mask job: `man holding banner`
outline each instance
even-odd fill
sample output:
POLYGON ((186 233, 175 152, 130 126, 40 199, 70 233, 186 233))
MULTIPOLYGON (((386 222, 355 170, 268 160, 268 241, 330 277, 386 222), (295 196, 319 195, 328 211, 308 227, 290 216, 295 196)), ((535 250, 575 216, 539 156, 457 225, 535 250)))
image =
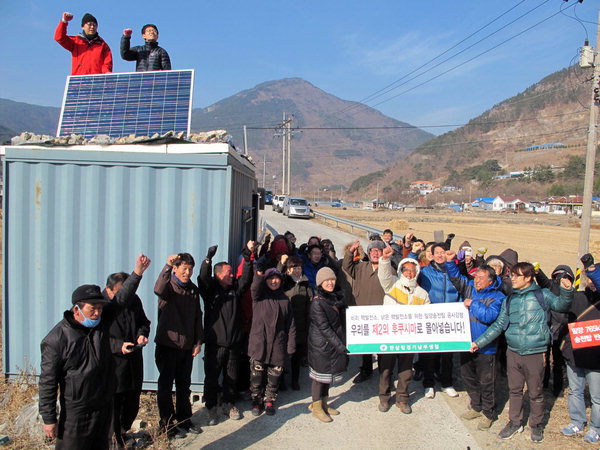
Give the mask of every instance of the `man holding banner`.
MULTIPOLYGON (((463 304, 468 309, 471 328, 471 336, 474 341, 482 335, 497 318, 505 295, 501 292, 502 281, 491 266, 485 265, 478 267, 472 280, 461 274, 458 266, 455 261, 456 253, 452 251, 446 251, 446 268, 452 282, 464 300, 463 304)), ((489 430, 495 417, 495 376, 496 370, 495 363, 497 344, 495 340, 474 353, 461 353, 461 377, 470 399, 470 409, 460 416, 464 419, 471 420, 481 417, 477 429, 482 430, 489 430)))
POLYGON ((522 262, 513 266, 511 273, 512 294, 503 302, 498 318, 472 345, 471 352, 484 348, 504 332, 507 343, 507 373, 509 389, 509 421, 499 434, 501 439, 508 439, 523 431, 523 403, 524 385, 527 384, 530 404, 529 422, 532 442, 543 442, 544 397, 543 392, 544 354, 550 341, 549 310, 565 312, 570 308, 574 293, 571 281, 567 278, 561 278, 560 296, 557 296, 547 289, 541 289, 534 280, 535 270, 533 264, 522 262))
POLYGON ((583 440, 589 443, 597 443, 600 439, 600 332, 594 331, 600 329, 600 294, 597 289, 600 284, 600 267, 595 265, 592 255, 588 253, 581 258, 583 264, 590 282, 584 292, 576 292, 569 313, 569 334, 565 336, 562 345, 562 351, 567 364, 567 374, 569 386, 568 403, 569 413, 571 422, 560 431, 564 436, 575 436, 581 434, 587 421, 585 397, 585 386, 587 381, 592 405, 588 431, 583 440))

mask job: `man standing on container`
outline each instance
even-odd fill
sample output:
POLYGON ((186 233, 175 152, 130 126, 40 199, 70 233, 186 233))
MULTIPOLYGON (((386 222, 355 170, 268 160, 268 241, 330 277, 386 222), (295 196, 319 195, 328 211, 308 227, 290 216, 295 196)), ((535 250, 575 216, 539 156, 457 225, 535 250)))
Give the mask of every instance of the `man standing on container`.
POLYGON ((129 61, 136 61, 136 72, 166 70, 171 70, 171 64, 169 56, 165 49, 159 46, 157 41, 158 37, 158 30, 156 25, 152 24, 147 24, 142 27, 142 37, 145 41, 145 45, 130 48, 130 44, 132 32, 132 28, 123 29, 123 35, 121 39, 120 50, 122 59, 129 61))
POLYGON ((202 432, 201 428, 191 422, 192 412, 190 398, 191 375, 194 357, 200 353, 204 337, 198 287, 190 280, 195 264, 194 258, 188 252, 170 255, 155 284, 154 291, 158 298, 158 321, 155 342, 155 359, 159 374, 157 390, 157 400, 160 418, 160 426, 162 431, 167 433, 169 437, 182 438, 189 433, 197 434, 202 432), (176 408, 174 408, 172 397, 173 381, 176 387, 176 408))
POLYGON ((54 39, 62 46, 72 54, 72 66, 71 75, 81 75, 111 73, 113 66, 112 54, 110 48, 102 38, 97 34, 98 23, 95 17, 87 12, 81 20, 82 32, 76 36, 67 36, 67 23, 73 19, 72 13, 64 12, 55 32, 54 39))
MULTIPOLYGON (((41 371, 39 383, 39 410, 44 423, 44 431, 47 438, 57 439, 56 448, 106 449, 109 447, 109 430, 112 416, 113 396, 115 389, 114 363, 109 340, 109 331, 115 316, 115 305, 107 302, 98 285, 82 285, 73 291, 72 296, 73 307, 65 312, 63 318, 48 334, 41 343, 41 371), (60 413, 57 421, 56 400, 60 390, 60 413)), ((130 277, 130 283, 122 288, 135 291, 143 273, 150 264, 150 259, 141 254, 137 259, 134 272, 130 277)), ((114 303, 128 307, 129 296, 120 296, 114 303)))

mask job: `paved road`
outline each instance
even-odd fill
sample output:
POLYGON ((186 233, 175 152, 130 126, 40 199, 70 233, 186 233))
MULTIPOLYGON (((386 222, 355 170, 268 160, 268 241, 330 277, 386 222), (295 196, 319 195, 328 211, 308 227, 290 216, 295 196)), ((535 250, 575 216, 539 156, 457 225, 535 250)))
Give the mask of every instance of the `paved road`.
MULTIPOLYGON (((275 416, 253 417, 250 412, 250 401, 244 401, 239 404, 244 416, 239 422, 227 419, 213 427, 206 426, 208 416, 205 408, 198 402, 194 418, 204 429, 204 433, 178 442, 185 448, 226 449, 259 448, 309 449, 320 448, 369 449, 406 448, 417 449, 472 449, 481 448, 473 436, 453 412, 449 402, 456 402, 466 408, 467 396, 463 393, 458 399, 449 399, 440 393, 433 399, 424 399, 422 383, 413 382, 410 386, 413 415, 404 415, 394 406, 386 414, 378 411, 377 383, 376 370, 373 378, 359 385, 352 384, 352 380, 358 371, 359 357, 353 357, 342 384, 332 388, 330 393, 335 407, 342 413, 330 424, 323 423, 312 417, 306 408, 310 401, 310 382, 306 368, 301 376, 301 391, 288 391, 280 393, 277 403, 278 410, 275 416)), ((298 245, 314 235, 331 238, 339 253, 347 242, 355 240, 355 236, 328 227, 311 220, 291 219, 266 209, 263 216, 278 232, 293 231, 298 239, 298 245)))

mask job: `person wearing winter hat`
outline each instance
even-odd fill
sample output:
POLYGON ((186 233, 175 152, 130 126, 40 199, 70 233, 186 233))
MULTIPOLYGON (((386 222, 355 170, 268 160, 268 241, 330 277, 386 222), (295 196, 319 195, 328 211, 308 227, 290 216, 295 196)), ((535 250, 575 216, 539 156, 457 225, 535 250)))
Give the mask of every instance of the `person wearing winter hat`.
MULTIPOLYGON (((398 276, 394 275, 391 262, 395 252, 389 244, 384 250, 379 262, 378 278, 381 285, 386 294, 383 300, 383 305, 421 305, 430 303, 427 292, 417 284, 417 278, 420 271, 418 262, 411 258, 404 258, 399 263, 398 276)), ((414 355, 410 353, 388 353, 378 355, 379 373, 379 398, 380 402, 378 408, 380 412, 387 412, 390 408, 389 402, 391 397, 391 378, 396 362, 398 366, 398 379, 395 404, 403 414, 410 414, 412 410, 409 404, 409 394, 408 387, 412 378, 413 359, 414 355)))
POLYGON ((282 374, 286 356, 294 354, 296 349, 296 331, 292 306, 290 301, 282 289, 283 274, 276 268, 268 268, 264 273, 257 268, 251 287, 251 292, 253 303, 253 317, 248 346, 248 354, 251 360, 250 387, 252 403, 252 415, 257 416, 264 412, 268 415, 276 414, 275 403, 277 398, 280 379, 282 374))
POLYGON ((157 41, 159 35, 157 26, 153 24, 147 24, 142 27, 141 32, 142 37, 145 41, 145 45, 130 47, 132 28, 123 29, 123 36, 121 37, 120 52, 122 59, 129 61, 136 61, 136 72, 167 70, 171 70, 171 64, 169 56, 166 50, 159 46, 157 41))
POLYGON ((41 372, 39 380, 39 411, 44 424, 43 429, 47 439, 56 439, 56 448, 87 448, 108 449, 113 408, 113 396, 117 387, 114 362, 110 339, 111 329, 121 307, 128 308, 144 272, 152 262, 144 255, 138 255, 133 273, 123 284, 121 295, 115 296, 112 301, 104 297, 99 286, 88 284, 80 286, 73 291, 71 299, 72 307, 64 312, 62 320, 57 323, 41 342, 41 372), (60 410, 57 418, 57 393, 60 405, 60 410))
MULTIPOLYGON (((352 278, 355 295, 356 304, 360 306, 369 305, 382 305, 385 293, 379 281, 377 273, 379 262, 382 252, 386 245, 382 240, 373 240, 368 243, 366 255, 369 261, 360 260, 358 262, 354 257, 358 252, 360 245, 360 241, 355 241, 351 247, 347 248, 343 258, 342 267, 345 272, 352 278)), ((370 378, 373 371, 373 359, 371 354, 362 355, 362 364, 359 372, 352 383, 360 383, 370 378)))
POLYGON ((342 373, 346 371, 348 363, 347 350, 345 344, 345 334, 343 329, 345 305, 341 293, 336 290, 336 276, 333 270, 328 267, 324 267, 319 270, 316 277, 317 289, 310 306, 310 321, 308 341, 308 351, 309 375, 312 380, 312 403, 309 407, 312 411, 312 415, 323 422, 332 422, 331 416, 341 414, 328 404, 329 390, 331 383, 339 383, 342 379, 342 373))
POLYGON ((54 39, 62 46, 72 54, 72 62, 71 75, 81 75, 111 73, 113 68, 112 53, 108 45, 97 33, 98 23, 95 17, 87 12, 81 19, 82 32, 76 36, 67 36, 67 23, 73 19, 73 15, 68 12, 64 12, 60 21, 55 31, 54 39))

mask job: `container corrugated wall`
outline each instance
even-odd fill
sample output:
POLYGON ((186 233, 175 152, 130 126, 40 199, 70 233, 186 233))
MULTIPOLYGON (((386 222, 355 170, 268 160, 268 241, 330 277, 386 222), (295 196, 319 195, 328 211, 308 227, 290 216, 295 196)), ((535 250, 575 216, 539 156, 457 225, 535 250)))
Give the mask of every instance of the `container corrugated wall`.
MULTIPOLYGON (((70 298, 74 288, 85 283, 104 284, 108 274, 120 271, 132 272, 137 254, 145 252, 153 261, 137 290, 152 323, 151 342, 157 323, 156 297, 153 293, 154 282, 170 254, 185 251, 195 256, 197 265, 193 277, 194 281, 209 245, 220 244, 216 258, 235 261, 246 240, 254 236, 255 224, 244 225, 244 211, 252 207, 252 194, 257 189, 253 169, 230 154, 171 154, 100 152, 64 150, 38 150, 8 147, 5 155, 4 242, 4 371, 11 375, 31 366, 39 374, 41 340, 62 317, 64 311, 71 306, 70 298)), ((154 362, 154 345, 144 348, 146 387, 154 387, 158 374, 154 362)), ((194 386, 204 381, 202 359, 196 358, 192 378, 194 386)))

